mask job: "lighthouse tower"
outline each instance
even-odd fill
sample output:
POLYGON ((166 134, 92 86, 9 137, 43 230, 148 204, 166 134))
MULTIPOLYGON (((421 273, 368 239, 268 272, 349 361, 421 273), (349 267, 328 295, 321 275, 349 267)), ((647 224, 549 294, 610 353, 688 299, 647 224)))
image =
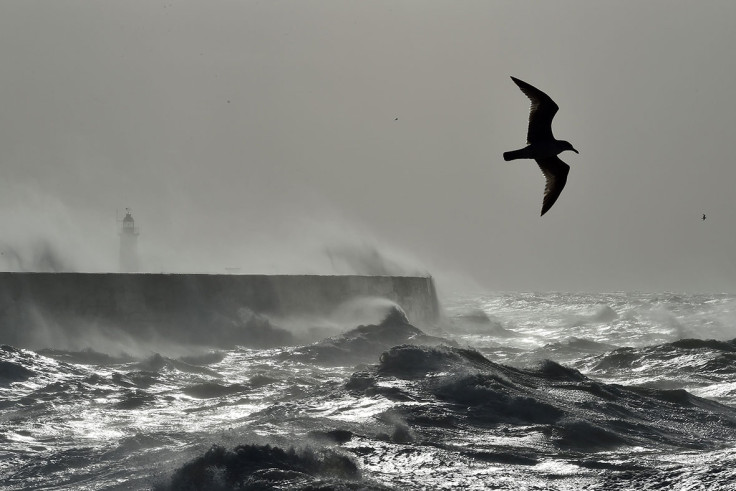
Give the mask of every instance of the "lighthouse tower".
POLYGON ((138 271, 137 239, 139 234, 138 228, 135 225, 130 209, 126 207, 126 213, 123 219, 119 232, 120 239, 119 260, 120 272, 134 272, 138 271))

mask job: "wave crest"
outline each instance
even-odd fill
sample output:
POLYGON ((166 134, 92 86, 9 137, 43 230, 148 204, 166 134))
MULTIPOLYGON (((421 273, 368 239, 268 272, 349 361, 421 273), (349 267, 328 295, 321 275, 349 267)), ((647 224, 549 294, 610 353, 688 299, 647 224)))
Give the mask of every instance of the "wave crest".
POLYGON ((357 465, 352 459, 331 449, 315 450, 310 448, 298 449, 292 447, 287 450, 272 445, 241 445, 229 451, 221 446, 214 446, 203 455, 184 465, 175 472, 169 483, 154 488, 159 491, 187 489, 206 489, 219 490, 246 489, 303 488, 311 486, 328 489, 343 481, 354 481, 360 479, 361 475, 357 465), (321 478, 328 482, 321 482, 321 478))

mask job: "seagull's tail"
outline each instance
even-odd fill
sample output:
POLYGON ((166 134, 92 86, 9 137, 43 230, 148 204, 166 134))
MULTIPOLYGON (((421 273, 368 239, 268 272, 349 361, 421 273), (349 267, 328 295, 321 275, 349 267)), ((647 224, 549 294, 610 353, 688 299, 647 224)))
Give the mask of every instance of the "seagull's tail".
POLYGON ((509 161, 517 159, 527 158, 526 154, 525 153, 525 149, 520 149, 518 150, 506 152, 503 153, 503 157, 505 161, 509 161))

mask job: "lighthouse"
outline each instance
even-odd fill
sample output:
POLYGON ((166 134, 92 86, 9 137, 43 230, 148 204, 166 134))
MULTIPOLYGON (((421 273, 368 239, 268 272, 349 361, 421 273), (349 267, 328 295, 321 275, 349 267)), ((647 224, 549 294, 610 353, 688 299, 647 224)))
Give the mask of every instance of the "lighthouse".
POLYGON ((126 213, 121 223, 119 234, 120 238, 119 261, 120 272, 134 272, 138 271, 137 240, 139 233, 129 208, 126 208, 126 213))

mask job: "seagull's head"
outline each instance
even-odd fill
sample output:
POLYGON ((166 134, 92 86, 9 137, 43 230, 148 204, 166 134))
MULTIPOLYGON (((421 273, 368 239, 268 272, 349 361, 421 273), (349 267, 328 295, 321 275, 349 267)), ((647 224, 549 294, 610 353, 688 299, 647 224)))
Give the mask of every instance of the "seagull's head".
POLYGON ((572 144, 567 141, 562 141, 561 144, 561 151, 565 151, 569 150, 575 152, 576 154, 580 154, 579 153, 572 145, 572 144))

